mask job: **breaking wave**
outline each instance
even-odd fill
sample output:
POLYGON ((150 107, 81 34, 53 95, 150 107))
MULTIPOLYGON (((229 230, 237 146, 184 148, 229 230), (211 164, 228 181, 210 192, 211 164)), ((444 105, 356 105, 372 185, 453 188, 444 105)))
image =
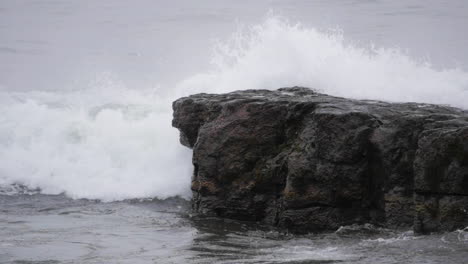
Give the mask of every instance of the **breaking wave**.
POLYGON ((197 92, 222 92, 247 89, 275 89, 280 87, 297 85, 315 88, 325 93, 345 97, 447 104, 468 109, 468 73, 460 69, 437 69, 427 62, 416 60, 395 48, 362 47, 346 40, 340 31, 322 31, 290 23, 284 19, 270 16, 262 24, 242 28, 225 41, 215 44, 211 70, 182 79, 175 87, 150 90, 128 89, 111 81, 69 92, 10 92, 3 88, 0 97, 0 185, 4 188, 21 185, 48 194, 64 193, 73 198, 89 198, 107 201, 151 197, 190 196, 191 152, 178 144, 178 132, 171 127, 171 102, 178 97, 197 92))

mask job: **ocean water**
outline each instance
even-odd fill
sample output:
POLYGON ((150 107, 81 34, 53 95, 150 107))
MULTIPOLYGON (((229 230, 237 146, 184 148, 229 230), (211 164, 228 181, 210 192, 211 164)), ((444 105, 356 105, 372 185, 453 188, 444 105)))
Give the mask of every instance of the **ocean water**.
POLYGON ((329 94, 345 97, 444 104, 468 109, 468 2, 463 0, 327 0, 264 0, 254 1, 212 0, 138 1, 2 0, 0 4, 0 167, 0 263, 359 263, 465 263, 468 256, 467 230, 418 238, 404 230, 353 231, 351 235, 339 233, 296 237, 248 224, 216 219, 198 219, 191 217, 187 202, 190 197, 191 151, 178 144, 178 132, 170 125, 172 117, 171 102, 179 97, 198 92, 225 92, 244 89, 274 89, 286 86, 307 86, 329 94))

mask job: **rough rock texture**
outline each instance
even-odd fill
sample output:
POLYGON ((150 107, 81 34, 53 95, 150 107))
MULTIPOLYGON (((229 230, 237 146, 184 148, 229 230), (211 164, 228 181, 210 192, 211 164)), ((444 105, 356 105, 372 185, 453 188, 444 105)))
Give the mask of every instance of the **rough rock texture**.
POLYGON ((412 103, 396 104, 377 101, 344 99, 317 93, 307 88, 294 87, 280 89, 276 91, 260 90, 250 90, 218 95, 210 94, 199 94, 177 100, 173 103, 174 114, 173 125, 181 131, 181 143, 193 149, 194 174, 192 183, 193 197, 193 208, 197 213, 237 219, 259 221, 288 229, 294 232, 308 232, 336 229, 341 226, 356 223, 371 223, 394 227, 413 225, 416 232, 422 233, 468 227, 468 112, 445 106, 412 103))

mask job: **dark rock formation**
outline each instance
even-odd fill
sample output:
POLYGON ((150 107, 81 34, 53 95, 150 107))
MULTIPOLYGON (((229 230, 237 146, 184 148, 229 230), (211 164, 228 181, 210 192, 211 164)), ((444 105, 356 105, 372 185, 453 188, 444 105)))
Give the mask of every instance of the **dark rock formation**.
POLYGON ((393 227, 413 225, 415 230, 420 233, 468 227, 468 112, 451 107, 425 104, 407 103, 399 104, 376 101, 346 99, 320 94, 306 88, 293 87, 280 89, 276 91, 260 90, 250 90, 218 95, 210 94, 199 94, 177 100, 173 103, 174 115, 173 125, 181 131, 181 143, 193 149, 194 174, 192 184, 193 196, 192 207, 197 213, 244 220, 260 221, 296 232, 331 230, 354 223, 372 223, 393 227))

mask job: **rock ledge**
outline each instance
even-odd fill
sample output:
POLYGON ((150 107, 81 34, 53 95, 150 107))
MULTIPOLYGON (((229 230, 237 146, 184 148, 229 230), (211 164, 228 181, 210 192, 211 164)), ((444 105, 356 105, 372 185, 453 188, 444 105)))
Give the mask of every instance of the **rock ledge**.
POLYGON ((417 233, 451 230, 468 226, 468 112, 447 106, 411 103, 398 104, 367 100, 354 100, 324 95, 301 86, 276 90, 250 90, 221 94, 198 94, 179 99, 173 103, 174 115, 173 126, 179 129, 182 144, 193 149, 194 174, 192 181, 193 198, 192 203, 194 211, 203 214, 243 220, 257 221, 302 233, 337 229, 341 226, 358 223, 370 223, 391 227, 413 227, 417 233))

